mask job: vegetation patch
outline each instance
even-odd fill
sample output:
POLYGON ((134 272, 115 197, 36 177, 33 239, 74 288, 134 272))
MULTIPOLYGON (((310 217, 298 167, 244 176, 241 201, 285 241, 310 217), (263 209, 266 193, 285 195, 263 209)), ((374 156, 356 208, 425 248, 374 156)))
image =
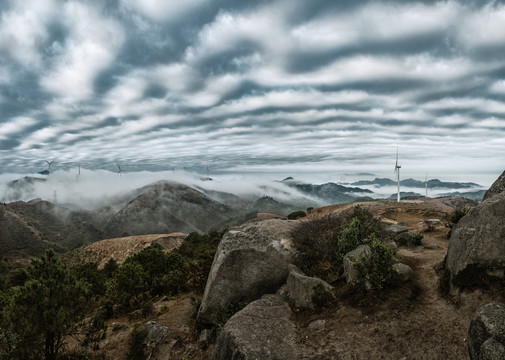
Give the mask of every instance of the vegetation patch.
POLYGON ((343 276, 343 267, 342 260, 344 255, 358 246, 365 243, 368 238, 374 233, 379 240, 383 238, 385 233, 382 223, 367 210, 357 205, 352 211, 334 216, 329 216, 301 223, 292 234, 293 242, 297 252, 296 264, 306 275, 318 277, 331 284, 336 284, 343 276))
POLYGON ((286 217, 290 220, 296 220, 300 218, 304 217, 308 214, 304 211, 302 210, 298 210, 300 211, 296 211, 291 213, 286 217))

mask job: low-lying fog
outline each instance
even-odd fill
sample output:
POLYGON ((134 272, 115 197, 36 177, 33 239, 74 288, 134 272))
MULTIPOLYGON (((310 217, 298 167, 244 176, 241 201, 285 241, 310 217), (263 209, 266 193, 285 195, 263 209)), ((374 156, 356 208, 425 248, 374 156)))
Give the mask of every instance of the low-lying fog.
MULTIPOLYGON (((138 172, 125 172, 120 176, 116 173, 105 170, 89 170, 81 168, 79 173, 77 168, 66 170, 57 170, 49 175, 31 174, 0 174, 0 201, 7 202, 18 200, 27 201, 34 199, 40 199, 61 204, 75 204, 83 208, 90 209, 103 205, 115 197, 161 180, 174 181, 196 188, 232 193, 247 200, 252 200, 265 195, 272 196, 275 200, 288 203, 310 201, 323 205, 320 200, 312 199, 280 181, 291 175, 296 181, 312 184, 320 184, 331 182, 348 186, 353 182, 361 180, 372 180, 377 177, 386 177, 394 180, 394 173, 388 174, 356 173, 330 175, 321 173, 308 173, 293 174, 285 173, 241 174, 225 173, 208 175, 213 180, 208 180, 206 175, 196 174, 182 171, 138 172), (7 185, 11 181, 21 179, 26 176, 43 179, 21 189, 16 191, 7 185)), ((499 174, 487 174, 467 175, 435 176, 428 175, 428 179, 439 179, 443 181, 460 182, 476 182, 482 186, 469 189, 428 189, 428 196, 433 197, 454 191, 464 192, 485 189, 497 178, 499 174)), ((360 188, 372 190, 374 194, 362 194, 375 198, 381 198, 388 197, 396 192, 396 186, 378 187, 371 184, 360 188)), ((412 188, 402 187, 401 192, 414 192, 424 195, 424 188, 412 188)), ((403 175, 403 179, 410 177, 423 182, 426 175, 418 176, 403 175)))

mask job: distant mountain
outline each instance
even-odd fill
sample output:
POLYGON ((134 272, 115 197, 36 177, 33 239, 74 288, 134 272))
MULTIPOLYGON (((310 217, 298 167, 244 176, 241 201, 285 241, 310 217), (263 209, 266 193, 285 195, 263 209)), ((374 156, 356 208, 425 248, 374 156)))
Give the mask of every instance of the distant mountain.
MULTIPOLYGON (((188 233, 196 231, 201 232, 206 232, 215 225, 222 222, 233 215, 233 209, 211 199, 204 194, 188 186, 178 183, 165 181, 161 181, 137 190, 128 196, 131 200, 108 219, 104 225, 104 231, 108 237, 116 237, 148 234, 181 232, 188 233)), ((107 210, 101 212, 107 213, 107 210)))
POLYGON ((2 197, 3 201, 8 202, 17 200, 24 197, 24 195, 28 194, 32 194, 34 190, 34 186, 38 183, 46 182, 46 178, 42 178, 26 176, 26 177, 8 182, 6 188, 5 192, 2 197))
POLYGON ((392 186, 397 184, 397 182, 387 178, 376 178, 372 181, 368 180, 363 180, 355 182, 354 182, 350 185, 357 186, 371 185, 386 186, 392 186))
POLYGON ((318 185, 312 184, 301 183, 293 181, 285 181, 286 184, 291 187, 296 189, 302 193, 309 196, 320 199, 324 204, 332 204, 350 202, 354 201, 360 194, 372 194, 373 192, 369 190, 356 187, 349 187, 330 182, 328 183, 318 185))
MULTIPOLYGON (((480 185, 475 183, 469 182, 444 182, 440 180, 436 179, 432 179, 427 182, 429 188, 438 188, 459 189, 472 188, 476 187, 480 187, 480 185)), ((386 178, 375 178, 373 181, 365 180, 354 182, 350 185, 357 186, 373 185, 380 186, 394 186, 398 183, 396 181, 386 178)), ((403 186, 417 188, 425 188, 425 182, 409 178, 400 181, 400 185, 403 186)))
POLYGON ((462 192, 451 192, 438 195, 440 197, 461 197, 473 200, 482 201, 485 193, 486 193, 486 190, 476 190, 478 191, 462 192))
MULTIPOLYGON (((424 197, 424 195, 414 192, 400 192, 400 198, 413 197, 424 197)), ((397 198, 397 193, 393 194, 386 199, 389 199, 396 200, 397 198)))
POLYGON ((287 204, 279 202, 269 196, 264 196, 259 198, 251 204, 250 204, 248 208, 250 211, 262 213, 270 213, 277 214, 285 216, 292 212, 300 209, 300 208, 287 204))

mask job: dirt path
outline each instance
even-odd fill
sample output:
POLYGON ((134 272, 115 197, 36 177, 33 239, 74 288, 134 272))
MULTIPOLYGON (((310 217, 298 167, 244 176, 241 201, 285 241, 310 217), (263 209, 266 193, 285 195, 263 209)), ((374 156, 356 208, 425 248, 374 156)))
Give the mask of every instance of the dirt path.
MULTIPOLYGON (((398 254, 399 259, 413 268, 415 275, 413 283, 396 290, 391 290, 370 300, 369 304, 356 304, 351 301, 343 302, 337 310, 332 313, 319 314, 303 318, 298 322, 298 341, 304 345, 303 358, 314 359, 468 359, 466 340, 467 329, 473 312, 481 305, 479 301, 473 302, 471 306, 459 307, 449 300, 441 297, 438 290, 439 277, 435 269, 443 261, 448 247, 447 230, 442 221, 433 231, 423 233, 422 246, 413 248, 399 247, 398 254)), ((439 200, 434 201, 410 203, 362 204, 377 214, 394 222, 406 221, 411 232, 426 231, 426 220, 436 218, 442 220, 444 215, 452 211, 452 207, 439 200)), ((342 206, 336 211, 343 211, 342 206)))

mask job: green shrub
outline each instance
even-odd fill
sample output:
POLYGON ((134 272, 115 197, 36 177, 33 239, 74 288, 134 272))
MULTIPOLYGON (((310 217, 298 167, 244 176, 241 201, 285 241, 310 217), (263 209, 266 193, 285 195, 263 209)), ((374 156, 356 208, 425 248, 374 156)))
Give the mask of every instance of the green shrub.
POLYGON ((310 276, 316 276, 330 283, 338 281, 343 274, 342 263, 343 256, 365 242, 367 238, 373 234, 381 237, 384 233, 383 224, 367 210, 357 205, 351 212, 343 213, 336 216, 328 216, 301 223, 292 233, 293 242, 297 252, 296 265, 305 273, 310 276))
POLYGON ((362 255, 353 265, 360 273, 371 285, 374 289, 380 289, 392 283, 393 273, 392 267, 394 263, 394 251, 387 245, 373 234, 363 242, 370 247, 370 255, 362 255))
POLYGON ((420 232, 415 232, 412 240, 412 244, 413 246, 417 246, 421 245, 421 242, 424 237, 422 233, 420 232))
POLYGON ((300 211, 296 211, 291 213, 286 217, 290 220, 295 220, 306 216, 307 215, 305 211, 299 210, 300 211))

